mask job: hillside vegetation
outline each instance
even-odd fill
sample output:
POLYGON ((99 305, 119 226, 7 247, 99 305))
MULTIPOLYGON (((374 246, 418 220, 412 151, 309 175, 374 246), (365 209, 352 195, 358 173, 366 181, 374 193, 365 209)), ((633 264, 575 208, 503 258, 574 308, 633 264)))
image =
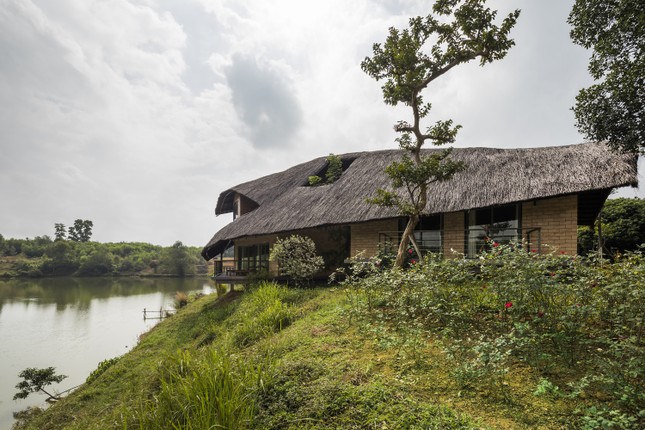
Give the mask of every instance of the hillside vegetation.
POLYGON ((208 265, 200 256, 201 248, 184 246, 179 240, 173 246, 165 247, 136 242, 106 243, 66 240, 53 240, 47 236, 39 236, 32 239, 6 239, 0 234, 0 277, 82 276, 128 276, 135 275, 152 276, 156 275, 187 276, 198 274, 208 274, 208 265))
POLYGON ((129 354, 102 363, 83 386, 44 412, 30 411, 31 419, 20 424, 17 429, 331 429, 639 429, 645 425, 645 364, 643 323, 645 304, 645 259, 640 253, 628 254, 611 264, 561 255, 538 256, 509 246, 494 244, 478 261, 429 259, 406 270, 386 270, 384 260, 357 261, 345 282, 315 289, 290 289, 271 283, 258 284, 247 291, 199 298, 150 331, 129 354))

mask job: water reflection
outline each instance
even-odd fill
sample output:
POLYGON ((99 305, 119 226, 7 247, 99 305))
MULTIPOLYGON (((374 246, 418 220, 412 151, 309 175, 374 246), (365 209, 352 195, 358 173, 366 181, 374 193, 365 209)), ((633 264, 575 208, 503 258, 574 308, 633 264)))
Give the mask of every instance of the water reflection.
POLYGON ((58 311, 64 311, 70 307, 81 311, 89 309, 93 300, 156 293, 174 293, 178 291, 186 291, 203 290, 205 281, 203 279, 115 278, 49 278, 51 279, 8 280, 0 281, 0 314, 4 304, 20 302, 27 306, 41 306, 55 304, 58 311))
POLYGON ((13 421, 12 412, 34 405, 42 405, 45 398, 34 394, 24 400, 16 402, 11 400, 15 391, 14 386, 19 380, 18 373, 26 367, 56 367, 58 373, 70 376, 57 389, 62 390, 82 383, 100 361, 123 354, 136 345, 137 337, 156 324, 157 320, 143 320, 143 308, 154 309, 171 307, 176 292, 200 291, 208 294, 214 290, 214 285, 208 279, 128 278, 50 278, 29 280, 0 280, 0 379, 0 429, 10 428, 13 421))

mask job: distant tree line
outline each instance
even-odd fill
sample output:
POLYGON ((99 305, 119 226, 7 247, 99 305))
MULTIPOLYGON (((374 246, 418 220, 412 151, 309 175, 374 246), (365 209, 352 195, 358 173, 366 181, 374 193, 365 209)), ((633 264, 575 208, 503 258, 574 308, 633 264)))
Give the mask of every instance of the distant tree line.
POLYGON ((188 276, 207 273, 207 264, 199 255, 201 249, 197 247, 189 247, 178 241, 170 248, 143 243, 102 243, 59 239, 55 241, 47 235, 24 239, 5 238, 0 234, 0 257, 4 257, 0 266, 0 274, 7 277, 22 276, 34 277, 51 276, 104 276, 151 275, 188 276))

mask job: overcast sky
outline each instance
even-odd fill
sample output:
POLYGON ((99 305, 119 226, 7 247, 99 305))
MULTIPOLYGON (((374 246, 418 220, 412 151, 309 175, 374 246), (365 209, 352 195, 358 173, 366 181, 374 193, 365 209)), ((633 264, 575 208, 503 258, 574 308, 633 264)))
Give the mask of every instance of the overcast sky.
MULTIPOLYGON (((217 230, 233 219, 231 215, 213 216, 218 193, 232 186, 331 153, 396 148, 392 126, 397 120, 410 118, 406 110, 383 105, 379 85, 359 69, 374 42, 383 42, 390 26, 404 27, 409 17, 428 14, 432 2, 405 0, 327 0, 314 2, 293 0, 0 0, 0 233, 5 237, 53 236, 55 222, 70 225, 78 218, 94 221, 94 240, 103 242, 142 241, 168 246, 178 239, 189 245, 204 246, 217 230)), ((574 0, 501 0, 488 2, 503 15, 518 7, 523 11, 512 34, 517 43, 505 59, 483 67, 473 64, 459 66, 433 84, 424 95, 434 106, 430 121, 450 118, 463 125, 455 147, 528 147, 579 143, 585 139, 576 131, 571 107, 578 89, 592 83, 586 68, 589 54, 570 42, 566 19, 574 0)), ((642 191, 627 190, 621 196, 643 196, 642 191)))

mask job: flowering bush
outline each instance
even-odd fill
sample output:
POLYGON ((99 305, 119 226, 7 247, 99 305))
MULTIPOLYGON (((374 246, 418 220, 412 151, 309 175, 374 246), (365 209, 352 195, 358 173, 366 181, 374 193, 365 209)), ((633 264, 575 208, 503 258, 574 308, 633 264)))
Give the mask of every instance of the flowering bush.
POLYGON ((486 385, 503 393, 505 375, 518 360, 531 367, 543 378, 552 377, 554 369, 569 375, 564 382, 570 388, 561 390, 565 396, 585 396, 593 407, 593 419, 583 411, 581 425, 603 417, 620 416, 622 422, 632 422, 634 429, 645 423, 645 277, 645 257, 642 252, 629 253, 609 263, 593 257, 583 258, 561 254, 557 251, 540 255, 524 250, 521 244, 494 244, 476 260, 427 258, 422 265, 414 265, 408 270, 379 270, 358 278, 349 278, 344 285, 356 296, 352 302, 353 312, 377 324, 399 332, 414 330, 402 337, 422 342, 424 336, 443 336, 446 353, 455 359, 455 377, 465 385, 481 386, 486 385))

